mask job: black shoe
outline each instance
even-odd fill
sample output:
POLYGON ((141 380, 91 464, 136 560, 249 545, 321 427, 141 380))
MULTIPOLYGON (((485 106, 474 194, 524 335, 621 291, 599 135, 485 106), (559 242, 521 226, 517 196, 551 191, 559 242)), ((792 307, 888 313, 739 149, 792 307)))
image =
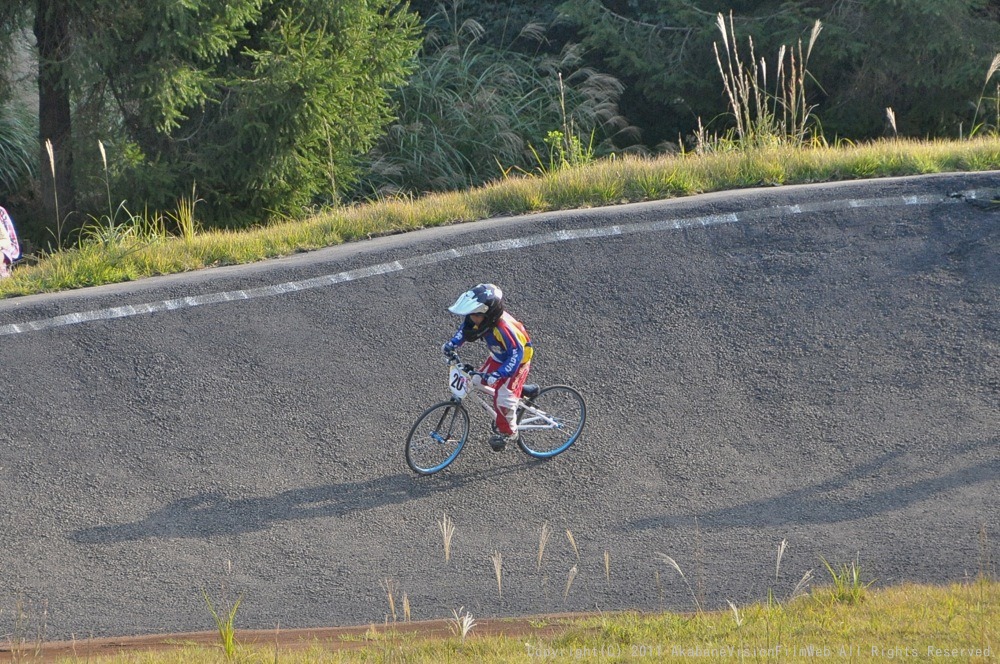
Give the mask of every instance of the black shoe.
POLYGON ((519 434, 516 433, 510 436, 498 433, 490 437, 489 442, 492 449, 496 452, 500 452, 504 450, 508 443, 517 443, 519 439, 519 434))
POLYGON ((490 436, 489 441, 490 446, 494 452, 502 452, 506 447, 508 437, 498 433, 490 436))

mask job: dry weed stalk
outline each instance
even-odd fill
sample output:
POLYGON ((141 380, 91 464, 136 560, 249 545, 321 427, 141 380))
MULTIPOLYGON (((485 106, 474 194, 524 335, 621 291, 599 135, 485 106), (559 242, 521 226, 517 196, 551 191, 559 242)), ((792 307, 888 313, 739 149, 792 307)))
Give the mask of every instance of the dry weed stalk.
POLYGON ((977 102, 970 129, 970 137, 975 135, 978 130, 977 121, 980 108, 983 99, 985 95, 985 90, 990 81, 1000 68, 1000 52, 994 56, 988 69, 984 82, 980 97, 977 102))
POLYGON ((542 525, 541 530, 537 560, 536 571, 540 571, 541 564, 545 548, 551 533, 548 522, 544 522, 542 525))
POLYGON ((737 43, 732 12, 730 12, 728 28, 724 15, 719 13, 716 21, 725 52, 725 62, 720 54, 718 43, 713 43, 716 64, 723 80, 724 91, 736 124, 736 135, 741 142, 765 143, 771 140, 790 141, 800 145, 805 142, 809 130, 810 116, 814 106, 807 104, 805 89, 808 59, 822 29, 822 23, 818 20, 814 23, 807 49, 803 52, 802 40, 798 41, 797 50, 781 46, 778 53, 774 94, 768 93, 767 66, 764 58, 757 59, 752 38, 748 38, 749 55, 745 63, 737 43), (788 56, 787 70, 785 63, 786 52, 788 56))
POLYGON ((454 532, 454 524, 448 515, 444 512, 442 519, 438 522, 439 528, 443 538, 445 556, 446 562, 450 561, 452 539, 454 532))
POLYGON ((895 113, 891 107, 886 107, 886 118, 889 125, 895 137, 898 137, 898 132, 895 113))
POLYGON ((397 588, 393 578, 385 578, 380 584, 387 596, 389 607, 393 622, 395 622, 397 618, 397 614, 395 604, 395 599, 394 595, 397 588))
POLYGON ((453 619, 449 621, 452 632, 460 637, 463 642, 476 623, 471 613, 464 611, 464 606, 457 610, 453 610, 453 619))
POLYGON ((726 600, 731 609, 734 616, 734 620, 738 628, 742 626, 743 622, 743 619, 738 610, 735 604, 731 600, 726 600))
POLYGON ((567 528, 566 533, 567 537, 573 549, 575 554, 578 562, 580 560, 580 556, 578 548, 573 535, 571 531, 567 528))
POLYGON ((777 583, 779 574, 781 562, 782 559, 787 546, 787 540, 783 539, 779 546, 776 562, 775 573, 775 580, 777 583))
POLYGON ((799 595, 804 593, 813 578, 813 570, 810 569, 805 572, 794 588, 788 600, 790 602, 797 598, 799 595))
MULTIPOLYGON (((15 604, 13 633, 8 635, 8 648, 13 662, 34 661, 39 658, 47 627, 47 600, 42 601, 42 609, 39 620, 33 611, 34 605, 32 601, 19 594, 15 604)), ((0 616, 4 612, 0 608, 0 616)))
POLYGON ((569 571, 565 588, 564 593, 564 601, 568 598, 568 594, 575 578, 576 578, 578 571, 577 565, 574 565, 569 571))
POLYGON ((991 580, 995 575, 995 571, 991 553, 990 541, 987 530, 986 524, 982 523, 978 533, 978 563, 979 568, 978 575, 981 579, 991 580))
POLYGON ((667 563, 674 568, 681 577, 690 592, 695 603, 698 614, 702 612, 702 608, 697 596, 677 562, 670 556, 657 551, 657 556, 659 556, 661 560, 667 563))
POLYGON ((493 564, 495 574, 498 588, 498 594, 501 599, 502 597, 502 555, 499 551, 495 551, 491 556, 491 560, 493 564))
POLYGON ((48 157, 53 184, 53 190, 56 220, 56 240, 57 248, 62 248, 62 241, 63 221, 60 215, 58 192, 58 188, 56 176, 56 168, 54 152, 54 148, 51 139, 46 138, 45 142, 45 146, 48 157))

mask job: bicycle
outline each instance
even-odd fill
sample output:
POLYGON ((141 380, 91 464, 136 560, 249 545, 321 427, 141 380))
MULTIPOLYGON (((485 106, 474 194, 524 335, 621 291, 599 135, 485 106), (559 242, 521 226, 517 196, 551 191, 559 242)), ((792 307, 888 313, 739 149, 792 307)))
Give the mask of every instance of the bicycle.
MULTIPOLYGON (((470 415, 464 403, 470 396, 492 419, 496 416, 491 401, 496 390, 486 385, 472 380, 474 376, 485 376, 470 365, 463 363, 456 352, 448 356, 450 399, 431 406, 420 415, 412 427, 406 441, 406 461, 410 468, 418 474, 429 475, 444 469, 456 459, 466 443, 470 428, 470 415)), ((523 387, 516 413, 519 436, 518 444, 522 451, 536 459, 549 459, 565 451, 579 438, 586 420, 586 407, 582 396, 574 388, 564 385, 543 386, 528 384, 523 387)))

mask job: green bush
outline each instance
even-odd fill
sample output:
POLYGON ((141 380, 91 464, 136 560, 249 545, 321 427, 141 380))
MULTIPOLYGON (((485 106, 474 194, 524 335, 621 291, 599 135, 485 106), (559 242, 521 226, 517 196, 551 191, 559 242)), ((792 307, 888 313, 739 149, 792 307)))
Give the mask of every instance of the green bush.
POLYGON ((482 25, 475 19, 461 19, 457 1, 449 8, 443 7, 426 21, 427 33, 417 72, 395 96, 398 118, 366 158, 367 173, 358 192, 363 195, 444 191, 479 185, 498 178, 512 169, 530 170, 538 166, 535 151, 551 142, 550 133, 572 126, 585 146, 595 137, 594 154, 606 154, 615 149, 612 139, 627 136, 628 124, 618 111, 617 101, 623 87, 617 79, 582 66, 579 48, 567 45, 559 54, 533 53, 526 45, 542 43, 545 29, 537 24, 525 25, 512 43, 498 47, 489 45, 482 25))
POLYGON ((25 180, 35 173, 37 162, 37 132, 27 111, 13 104, 0 105, 0 198, 7 199, 22 186, 25 180))

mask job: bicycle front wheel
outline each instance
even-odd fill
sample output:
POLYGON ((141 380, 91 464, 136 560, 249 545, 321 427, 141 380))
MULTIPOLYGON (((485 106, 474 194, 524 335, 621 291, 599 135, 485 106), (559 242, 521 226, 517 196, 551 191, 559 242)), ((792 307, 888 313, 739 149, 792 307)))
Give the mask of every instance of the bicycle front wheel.
POLYGON ((543 388, 533 401, 519 412, 519 445, 524 452, 535 458, 550 458, 566 450, 578 439, 586 421, 586 407, 582 396, 574 389, 568 386, 559 385, 543 388))
POLYGON ((458 456, 468 437, 470 421, 468 413, 462 404, 454 401, 445 401, 430 407, 420 416, 411 429, 406 442, 406 460, 410 468, 417 473, 425 475, 433 474, 447 467, 458 456))

